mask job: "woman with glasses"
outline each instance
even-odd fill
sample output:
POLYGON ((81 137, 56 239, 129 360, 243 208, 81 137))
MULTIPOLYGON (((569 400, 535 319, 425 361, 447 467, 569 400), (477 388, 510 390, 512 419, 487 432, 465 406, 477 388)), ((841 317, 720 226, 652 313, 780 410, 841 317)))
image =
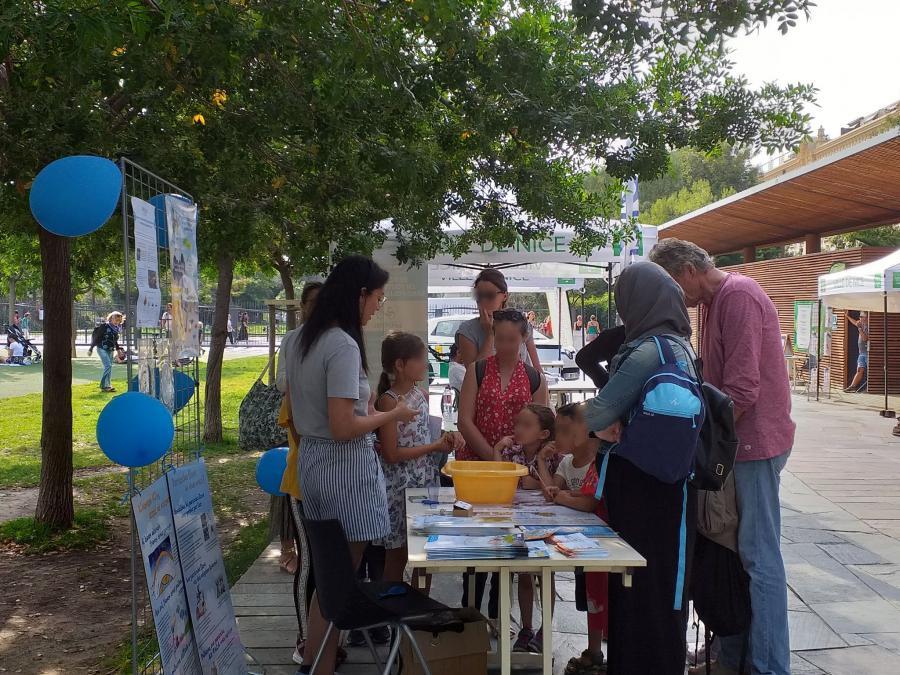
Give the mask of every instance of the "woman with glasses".
MULTIPOLYGON (((295 434, 300 437, 299 478, 305 516, 314 520, 337 519, 344 528, 356 569, 370 543, 387 535, 390 529, 384 476, 373 445, 375 431, 383 426, 412 421, 420 413, 410 409, 402 396, 393 411, 380 413, 371 409, 365 346, 362 329, 384 303, 388 273, 367 257, 351 256, 336 265, 321 289, 311 314, 284 351, 287 394, 295 434)), ((307 672, 324 637, 327 625, 319 609, 318 600, 315 596, 309 610, 309 635, 300 672, 307 672)), ((324 652, 321 673, 333 673, 337 646, 337 634, 333 633, 324 652)))
MULTIPOLYGON (((459 347, 459 359, 466 366, 477 361, 486 359, 494 354, 495 348, 493 326, 494 312, 506 308, 509 297, 508 286, 504 275, 497 269, 489 268, 482 271, 475 280, 474 293, 480 317, 463 322, 460 326, 456 336, 459 347)), ((533 336, 533 327, 526 322, 526 334, 520 345, 519 358, 540 372, 541 367, 533 336)))

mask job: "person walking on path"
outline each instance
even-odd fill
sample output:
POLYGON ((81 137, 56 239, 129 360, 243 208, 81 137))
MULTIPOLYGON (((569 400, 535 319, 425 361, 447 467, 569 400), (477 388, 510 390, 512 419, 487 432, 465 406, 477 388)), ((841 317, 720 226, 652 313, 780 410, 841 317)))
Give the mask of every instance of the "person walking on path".
POLYGON ((104 369, 100 381, 100 390, 108 393, 114 392, 115 388, 111 386, 111 378, 114 355, 119 348, 118 341, 125 315, 115 310, 108 315, 105 323, 101 324, 94 329, 88 352, 90 356, 95 347, 104 369))
POLYGON ((227 337, 233 347, 235 342, 234 335, 234 330, 232 318, 229 312, 227 319, 227 326, 226 331, 227 337))
POLYGON ((21 321, 21 328, 25 337, 30 339, 31 325, 31 315, 29 311, 26 311, 21 321))
MULTIPOLYGON (((781 526, 779 492, 781 475, 794 443, 795 425, 791 418, 790 385, 783 355, 778 317, 775 306, 757 282, 749 277, 716 269, 708 253, 693 243, 668 238, 656 245, 649 257, 668 271, 684 290, 687 306, 700 308, 703 330, 700 340, 704 379, 734 399, 736 428, 740 443, 734 470, 737 505, 739 514, 738 545, 742 563, 750 578, 752 617, 749 633, 749 664, 753 673, 780 675, 790 674, 790 653, 785 569, 780 547, 781 526)), ((730 674, 738 668, 745 636, 721 637, 721 649, 714 673, 730 674)))

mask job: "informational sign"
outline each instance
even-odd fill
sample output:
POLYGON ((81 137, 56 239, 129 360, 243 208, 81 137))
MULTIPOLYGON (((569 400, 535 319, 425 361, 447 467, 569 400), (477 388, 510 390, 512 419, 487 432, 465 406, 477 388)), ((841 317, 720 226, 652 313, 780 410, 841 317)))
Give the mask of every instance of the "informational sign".
POLYGON ((136 197, 131 197, 134 227, 134 239, 136 266, 136 282, 138 293, 136 308, 136 327, 157 327, 160 314, 161 296, 159 281, 157 239, 155 208, 152 204, 136 197))
MULTIPOLYGON (((514 267, 502 270, 509 288, 511 292, 538 292, 562 288, 568 290, 580 290, 584 285, 584 278, 571 276, 567 277, 556 277, 543 274, 539 271, 514 267)), ((483 270, 449 265, 428 265, 428 286, 430 292, 457 292, 462 289, 467 289, 472 287, 477 276, 483 270)))
POLYGON ((240 640, 212 508, 212 502, 205 463, 201 460, 167 471, 176 536, 192 623, 203 675, 242 675, 246 674, 245 653, 240 640))
POLYGON ((190 675, 202 673, 194 639, 177 544, 168 487, 166 477, 162 476, 138 494, 132 497, 132 506, 141 548, 149 596, 157 634, 161 661, 164 673, 174 673, 190 675))
POLYGON ((816 301, 795 301, 794 306, 795 331, 794 340, 794 348, 801 351, 808 351, 811 345, 813 322, 813 311, 816 301))
POLYGON ((198 259, 196 243, 197 205, 179 198, 167 195, 165 200, 167 220, 172 283, 172 295, 171 346, 173 358, 178 359, 199 356, 199 284, 198 259))

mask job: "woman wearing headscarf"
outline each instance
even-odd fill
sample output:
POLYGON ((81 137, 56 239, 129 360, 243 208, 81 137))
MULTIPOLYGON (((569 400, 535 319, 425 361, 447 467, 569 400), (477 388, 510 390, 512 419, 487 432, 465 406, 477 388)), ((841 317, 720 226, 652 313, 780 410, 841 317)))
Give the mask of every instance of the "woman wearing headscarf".
MULTIPOLYGON (((696 496, 684 480, 671 484, 657 479, 617 453, 614 445, 610 451, 605 479, 598 488, 606 502, 611 527, 647 560, 647 567, 634 570, 632 588, 623 588, 621 576, 611 575, 609 582, 609 637, 608 668, 609 675, 682 675, 686 656, 687 602, 685 593, 694 533, 696 496)), ((589 428, 597 432, 625 422, 640 399, 645 383, 660 369, 660 350, 652 337, 670 344, 678 368, 696 381, 695 356, 689 342, 691 328, 681 288, 661 267, 647 261, 625 268, 615 288, 616 305, 625 327, 625 342, 610 362, 610 379, 597 396, 586 403, 583 412, 589 428)))

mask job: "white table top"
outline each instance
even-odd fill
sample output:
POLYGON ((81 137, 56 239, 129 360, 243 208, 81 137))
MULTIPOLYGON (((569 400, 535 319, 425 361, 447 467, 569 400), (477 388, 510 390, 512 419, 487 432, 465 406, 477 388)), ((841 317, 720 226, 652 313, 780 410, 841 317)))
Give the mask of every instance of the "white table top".
POLYGON ((461 572, 473 568, 477 571, 495 571, 502 568, 514 571, 535 571, 546 568, 556 571, 574 571, 577 567, 589 571, 604 571, 618 573, 627 573, 630 568, 647 566, 645 559, 619 537, 602 539, 601 544, 610 552, 606 559, 578 559, 568 558, 553 549, 549 558, 542 558, 487 560, 428 560, 424 548, 427 537, 411 533, 410 527, 413 517, 432 513, 436 514, 441 509, 449 509, 452 505, 451 499, 455 494, 453 488, 441 488, 441 502, 447 502, 437 506, 425 505, 419 502, 409 502, 409 497, 426 497, 427 489, 406 489, 407 512, 408 558, 411 566, 442 572, 461 572))
POLYGON ((549 390, 551 393, 558 392, 577 392, 592 393, 596 392, 596 386, 591 382, 580 380, 561 380, 556 383, 549 385, 549 390))

